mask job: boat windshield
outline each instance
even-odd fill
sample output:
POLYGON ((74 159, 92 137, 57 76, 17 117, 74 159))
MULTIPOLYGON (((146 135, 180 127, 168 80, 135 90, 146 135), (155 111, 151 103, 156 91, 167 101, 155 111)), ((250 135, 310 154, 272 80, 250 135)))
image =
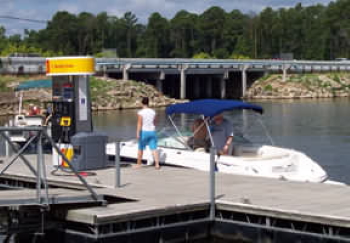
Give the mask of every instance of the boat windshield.
POLYGON ((182 130, 180 135, 177 133, 175 129, 167 128, 158 133, 158 146, 163 147, 179 149, 191 150, 190 149, 189 145, 188 147, 188 142, 189 138, 193 135, 190 131, 186 131, 182 130))
MULTIPOLYGON (((233 143, 237 145, 253 146, 255 144, 271 144, 266 135, 259 123, 260 115, 253 112, 241 111, 233 111, 229 112, 225 112, 223 116, 233 124, 234 136, 233 143)), ((161 147, 189 150, 193 150, 197 149, 190 145, 194 135, 194 131, 193 124, 201 118, 197 115, 180 114, 172 116, 172 122, 169 121, 165 126, 158 134, 158 145, 161 147)), ((206 150, 210 147, 209 137, 207 137, 208 142, 206 150)))

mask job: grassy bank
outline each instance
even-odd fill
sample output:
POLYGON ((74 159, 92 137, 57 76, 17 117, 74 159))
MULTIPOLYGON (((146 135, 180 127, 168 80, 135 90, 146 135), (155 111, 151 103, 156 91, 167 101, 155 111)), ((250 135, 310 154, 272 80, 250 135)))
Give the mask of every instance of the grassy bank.
POLYGON ((330 73, 320 73, 298 74, 289 74, 284 82, 281 74, 272 74, 264 76, 255 82, 249 89, 246 95, 249 98, 315 98, 350 97, 350 73, 346 72, 334 72, 330 73))
MULTIPOLYGON (((139 108, 141 97, 146 96, 150 98, 151 106, 156 107, 160 107, 179 102, 178 100, 170 98, 157 91, 153 86, 141 82, 129 80, 118 80, 99 77, 91 77, 90 82, 90 87, 92 106, 93 111, 124 109, 139 108)), ((47 79, 46 76, 0 76, 1 87, 0 91, 4 97, 8 97, 12 95, 11 99, 0 97, 0 115, 12 114, 17 111, 18 101, 14 89, 19 83, 28 80, 34 80, 47 79)), ((23 101, 24 109, 27 109, 29 104, 32 103, 44 108, 44 102, 50 101, 52 96, 51 89, 37 88, 23 91, 23 101)))

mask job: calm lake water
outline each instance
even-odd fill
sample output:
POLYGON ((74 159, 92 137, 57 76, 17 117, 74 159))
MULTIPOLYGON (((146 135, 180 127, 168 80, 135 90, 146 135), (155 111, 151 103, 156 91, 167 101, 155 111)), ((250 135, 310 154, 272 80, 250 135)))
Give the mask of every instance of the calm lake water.
MULTIPOLYGON (((276 146, 291 148, 304 152, 321 165, 328 173, 331 179, 345 182, 350 184, 350 149, 350 99, 306 99, 290 101, 285 100, 263 101, 252 101, 251 103, 260 104, 264 109, 264 114, 261 116, 257 114, 251 114, 252 112, 227 113, 225 116, 232 119, 235 125, 235 132, 243 131, 251 140, 261 142, 270 143, 265 134, 265 130, 267 130, 273 141, 276 146), (260 125, 259 120, 262 119, 265 129, 260 125)), ((107 133, 111 140, 125 140, 135 137, 136 125, 136 110, 124 110, 95 114, 93 118, 94 126, 95 130, 107 133)), ((160 118, 156 129, 161 130, 162 127, 171 125, 167 122, 164 109, 156 110, 160 118)), ((174 118, 180 123, 187 125, 186 121, 188 117, 184 116, 174 118)))

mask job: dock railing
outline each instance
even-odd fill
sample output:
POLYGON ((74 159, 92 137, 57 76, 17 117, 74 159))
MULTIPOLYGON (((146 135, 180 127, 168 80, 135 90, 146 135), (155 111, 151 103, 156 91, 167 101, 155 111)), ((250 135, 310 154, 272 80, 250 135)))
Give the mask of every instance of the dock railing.
POLYGON ((48 194, 48 185, 47 181, 45 164, 42 140, 47 139, 51 145, 67 164, 72 171, 79 179, 89 192, 93 200, 99 201, 99 198, 97 194, 93 189, 87 182, 79 173, 72 163, 66 156, 59 148, 51 137, 47 134, 47 127, 43 126, 34 126, 32 127, 0 127, 0 135, 5 139, 7 146, 11 148, 14 153, 12 158, 0 172, 0 176, 4 174, 19 157, 29 169, 33 173, 36 178, 36 191, 37 201, 39 205, 44 205, 49 203, 48 194), (22 147, 18 149, 14 142, 11 141, 9 134, 11 132, 29 132, 33 133, 32 135, 25 143, 22 147), (29 160, 25 157, 24 153, 28 147, 33 144, 36 145, 37 159, 37 164, 36 169, 32 166, 29 160), (42 197, 42 191, 43 187, 45 191, 45 198, 42 197))
POLYGON ((121 187, 121 179, 120 162, 120 141, 116 141, 115 144, 115 188, 117 188, 121 187))
POLYGON ((216 149, 215 147, 211 147, 210 150, 210 164, 209 183, 209 193, 210 207, 210 211, 209 216, 210 220, 214 220, 215 218, 215 193, 216 195, 215 188, 215 168, 216 160, 215 162, 216 149))

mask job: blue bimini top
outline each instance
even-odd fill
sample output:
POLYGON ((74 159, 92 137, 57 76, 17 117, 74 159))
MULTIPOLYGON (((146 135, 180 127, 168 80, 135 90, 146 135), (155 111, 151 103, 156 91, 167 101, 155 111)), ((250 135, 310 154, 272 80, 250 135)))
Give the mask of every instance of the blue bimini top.
POLYGON ((202 99, 184 103, 171 105, 166 108, 166 115, 170 115, 178 113, 193 114, 203 115, 206 117, 213 117, 225 111, 236 109, 249 109, 262 114, 264 109, 260 106, 241 101, 233 100, 206 99, 202 99))

